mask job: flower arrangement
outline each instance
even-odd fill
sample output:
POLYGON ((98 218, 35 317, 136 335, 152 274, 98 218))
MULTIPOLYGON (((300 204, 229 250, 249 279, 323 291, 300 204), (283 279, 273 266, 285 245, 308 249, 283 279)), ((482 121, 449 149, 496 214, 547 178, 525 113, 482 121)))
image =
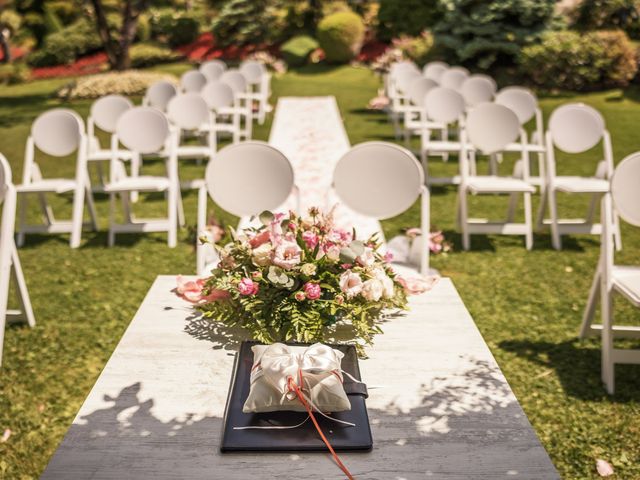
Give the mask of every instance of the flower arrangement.
POLYGON ((266 211, 259 216, 262 225, 233 235, 233 241, 224 247, 216 246, 221 259, 209 278, 195 282, 185 282, 179 279, 178 292, 193 302, 206 318, 231 326, 240 326, 248 330, 255 339, 265 343, 277 341, 322 341, 332 336, 338 323, 350 329, 350 338, 370 345, 374 334, 381 332, 379 324, 388 310, 407 310, 407 294, 420 293, 428 289, 431 283, 423 278, 403 279, 394 272, 390 264, 390 255, 381 253, 380 244, 374 236, 365 241, 355 240, 355 231, 348 231, 334 227, 332 211, 323 215, 318 209, 311 208, 308 216, 302 217, 294 213, 276 214, 266 211))

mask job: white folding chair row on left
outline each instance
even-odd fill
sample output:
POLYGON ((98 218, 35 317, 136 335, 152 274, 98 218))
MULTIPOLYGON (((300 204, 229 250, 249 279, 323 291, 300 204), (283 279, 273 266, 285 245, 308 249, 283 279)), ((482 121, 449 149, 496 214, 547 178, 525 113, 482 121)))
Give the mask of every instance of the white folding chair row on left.
POLYGON ((5 157, 0 153, 0 203, 2 207, 0 229, 0 364, 1 366, 5 327, 8 320, 25 320, 31 328, 36 324, 26 284, 19 259, 17 250, 14 240, 14 228, 17 196, 15 188, 12 182, 10 167, 5 157), (16 291, 20 305, 20 310, 9 310, 8 306, 10 283, 12 276, 16 285, 16 291))
POLYGON ((615 387, 615 364, 640 364, 640 350, 631 350, 614 348, 613 343, 614 338, 640 338, 640 327, 618 325, 614 324, 613 305, 613 292, 623 295, 633 306, 640 308, 640 265, 624 266, 615 264, 614 257, 615 234, 617 227, 613 216, 615 211, 624 220, 633 226, 640 227, 640 151, 625 158, 617 167, 612 177, 610 192, 603 195, 601 210, 601 253, 584 314, 580 331, 580 339, 592 335, 601 335, 602 344, 601 371, 602 379, 609 394, 613 394, 615 387), (599 326, 592 324, 598 300, 600 302, 602 322, 599 326))

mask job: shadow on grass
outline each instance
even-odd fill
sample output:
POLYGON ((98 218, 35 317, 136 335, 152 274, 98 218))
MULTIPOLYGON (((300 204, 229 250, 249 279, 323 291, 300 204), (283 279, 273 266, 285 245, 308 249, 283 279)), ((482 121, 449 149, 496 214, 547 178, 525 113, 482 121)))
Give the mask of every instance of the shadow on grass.
POLYGON ((0 96, 0 108, 3 112, 0 115, 0 128, 6 128, 13 127, 20 124, 29 123, 39 115, 43 110, 43 105, 54 99, 50 94, 37 94, 35 95, 0 96))
POLYGON ((338 70, 344 66, 337 65, 332 65, 325 63, 319 63, 317 64, 307 65, 300 67, 291 68, 288 70, 301 75, 313 75, 325 73, 330 73, 338 70))

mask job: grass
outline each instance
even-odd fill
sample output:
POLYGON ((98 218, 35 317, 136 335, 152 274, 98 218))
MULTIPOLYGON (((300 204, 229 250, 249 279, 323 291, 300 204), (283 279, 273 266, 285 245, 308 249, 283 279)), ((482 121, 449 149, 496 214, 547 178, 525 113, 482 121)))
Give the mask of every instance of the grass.
MULTIPOLYGON (((536 235, 534 251, 527 252, 520 237, 472 236, 472 251, 462 253, 459 235, 454 231, 455 189, 434 187, 432 195, 433 221, 454 244, 454 253, 433 258, 434 267, 453 280, 548 453, 564 478, 596 478, 595 458, 604 458, 614 463, 618 478, 640 478, 640 367, 617 366, 617 395, 608 397, 599 383, 600 355, 597 340, 577 341, 577 331, 598 255, 599 243, 596 237, 576 236, 566 240, 563 252, 552 251, 548 234, 536 235)), ((182 230, 178 248, 167 249, 164 235, 122 235, 113 249, 105 249, 107 201, 97 197, 101 231, 84 234, 82 248, 70 250, 67 236, 29 236, 20 253, 38 323, 34 330, 19 325, 7 327, 3 368, 0 375, 0 432, 9 427, 13 433, 7 442, 0 444, 0 478, 35 478, 41 473, 157 274, 193 273, 195 264, 193 227, 195 223, 196 194, 185 194, 185 208, 190 229, 182 230)), ((393 140, 391 127, 383 115, 365 108, 379 86, 379 80, 365 69, 315 67, 294 71, 274 80, 274 95, 336 95, 352 144, 372 139, 393 140)), ((50 94, 66 81, 48 80, 0 89, 0 151, 8 157, 17 179, 21 178, 23 151, 31 121, 44 109, 62 105, 50 94)), ((637 125, 640 120, 640 95, 636 89, 579 95, 563 95, 540 100, 546 117, 560 103, 574 101, 589 103, 601 111, 612 134, 616 162, 640 148, 637 125)), ((640 264, 640 231, 623 225, 624 251, 618 256, 619 262, 640 264)), ((500 197, 474 198, 470 206, 473 216, 501 213, 507 202, 500 197)), ((578 160, 560 157, 561 169, 591 173, 600 154, 595 150, 578 160)), ((400 232, 400 228, 419 225, 418 206, 384 225, 388 237, 400 232)), ((73 163, 44 158, 45 174, 72 174, 73 163)), ((563 198, 563 214, 580 215, 587 204, 585 199, 563 198)), ((639 315, 622 301, 616 301, 617 317, 638 324, 639 315)), ((443 163, 437 159, 431 163, 433 176, 451 175, 456 169, 456 162, 443 163)), ((199 177, 204 167, 186 163, 180 167, 183 177, 199 177)), ((62 217, 71 210, 68 198, 53 203, 62 217)), ((86 116, 91 102, 77 101, 68 106, 86 116)), ((163 202, 143 202, 147 213, 162 212, 163 202)), ((255 138, 267 139, 270 122, 256 129, 255 138)), ((168 66, 174 74, 185 70, 185 65, 168 66)), ((231 222, 231 216, 218 212, 222 221, 231 222)), ((29 215, 36 219, 37 211, 32 203, 29 215)), ((150 171, 161 168, 159 164, 150 164, 150 171)), ((500 169, 509 170, 511 158, 500 169)))

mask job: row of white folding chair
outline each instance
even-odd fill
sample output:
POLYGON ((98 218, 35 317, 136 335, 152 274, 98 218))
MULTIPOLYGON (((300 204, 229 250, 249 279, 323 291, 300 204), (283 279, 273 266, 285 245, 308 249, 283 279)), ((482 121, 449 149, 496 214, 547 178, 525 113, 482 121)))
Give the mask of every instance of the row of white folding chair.
MULTIPOLYGON (((429 228, 429 191, 425 185, 424 174, 414 155, 406 149, 390 143, 380 142, 368 142, 353 147, 337 163, 334 173, 333 188, 339 199, 356 213, 379 220, 393 217, 409 209, 420 196, 422 206, 421 221, 422 231, 427 232, 429 228)), ((253 141, 224 147, 208 164, 204 184, 199 193, 198 206, 198 234, 210 238, 206 230, 207 206, 207 195, 224 210, 244 219, 264 211, 279 208, 291 194, 296 194, 294 174, 291 164, 284 154, 266 143, 253 141)), ((219 259, 212 245, 199 242, 197 248, 197 273, 203 276, 219 259)), ((427 235, 422 235, 420 271, 427 274, 429 267, 427 235)), ((247 220, 241 220, 240 227, 247 226, 247 220)))
POLYGON ((618 228, 616 213, 625 221, 634 226, 640 227, 640 157, 640 152, 636 152, 623 159, 614 171, 610 184, 610 192, 603 195, 601 209, 601 252, 584 313, 579 336, 584 338, 590 335, 601 335, 601 377, 608 393, 613 395, 615 388, 615 364, 640 364, 640 350, 629 350, 614 348, 613 342, 614 338, 640 338, 640 327, 615 324, 613 312, 613 293, 617 292, 627 299, 633 306, 640 308, 640 265, 625 266, 616 264, 614 258, 614 250, 618 228), (598 302, 601 308, 601 325, 594 325, 593 321, 598 302))
POLYGON ((13 184, 10 166, 5 157, 0 152, 0 212, 1 216, 0 229, 0 366, 2 363, 3 345, 6 322, 24 320, 31 327, 35 326, 35 319, 14 238, 14 228, 16 212, 17 196, 16 190, 13 184), (15 283, 17 299, 20 305, 20 310, 8 309, 9 300, 10 284, 12 277, 15 283))

